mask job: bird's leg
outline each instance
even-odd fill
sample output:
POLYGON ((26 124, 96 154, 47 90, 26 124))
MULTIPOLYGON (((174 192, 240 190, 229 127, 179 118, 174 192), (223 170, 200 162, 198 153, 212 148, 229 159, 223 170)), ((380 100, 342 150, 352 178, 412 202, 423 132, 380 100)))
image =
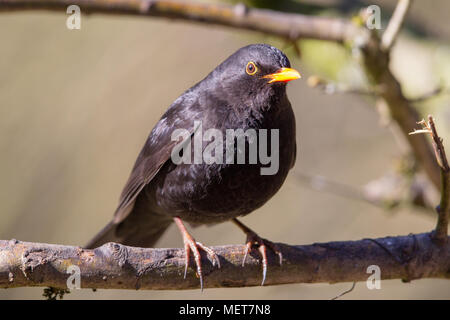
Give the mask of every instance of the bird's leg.
POLYGON ((268 261, 267 256, 267 246, 274 252, 278 255, 280 265, 282 265, 282 254, 278 246, 272 242, 266 239, 260 237, 252 230, 235 218, 232 221, 245 233, 247 237, 246 242, 246 248, 242 265, 244 266, 248 254, 251 250, 254 245, 258 246, 258 249, 262 258, 263 275, 263 279, 261 285, 265 285, 264 284, 266 277, 268 261))
POLYGON ((173 217, 175 222, 182 235, 184 244, 185 256, 185 269, 184 278, 186 278, 187 270, 189 265, 190 257, 190 252, 192 251, 197 268, 197 273, 200 280, 201 290, 203 290, 203 275, 201 261, 200 249, 206 252, 210 258, 214 267, 217 263, 218 268, 220 268, 220 261, 218 257, 213 250, 196 241, 189 233, 184 225, 182 221, 179 217, 173 217))

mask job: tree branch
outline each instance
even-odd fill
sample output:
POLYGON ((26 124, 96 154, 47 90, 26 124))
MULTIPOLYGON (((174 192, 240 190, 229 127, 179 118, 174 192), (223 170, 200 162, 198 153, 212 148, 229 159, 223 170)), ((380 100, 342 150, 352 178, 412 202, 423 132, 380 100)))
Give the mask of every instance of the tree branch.
POLYGON ((389 68, 390 58, 390 50, 397 37, 402 24, 410 5, 411 0, 399 0, 397 6, 385 32, 380 40, 379 36, 373 31, 369 40, 361 48, 364 59, 364 63, 368 77, 373 83, 375 87, 380 89, 379 94, 389 108, 390 115, 397 124, 412 150, 416 159, 421 165, 430 180, 437 189, 440 189, 441 185, 440 173, 434 162, 434 157, 430 145, 423 136, 418 136, 416 140, 408 134, 420 118, 417 112, 410 101, 404 96, 400 84, 389 68))
POLYGON ((403 94, 400 84, 391 71, 389 67, 390 58, 389 53, 381 50, 379 38, 376 34, 372 34, 371 40, 362 50, 364 53, 364 63, 368 75, 376 87, 382 88, 379 92, 380 96, 384 101, 388 107, 391 118, 395 121, 403 135, 406 139, 416 159, 430 180, 437 189, 440 189, 441 183, 439 170, 435 163, 432 149, 424 136, 418 136, 417 139, 410 136, 409 133, 419 120, 419 115, 409 100, 403 94))
POLYGON ((220 4, 211 4, 189 1, 157 0, 0 0, 0 11, 27 10, 37 9, 64 12, 69 5, 79 5, 82 13, 95 13, 133 15, 159 17, 205 23, 257 31, 293 40, 300 38, 314 38, 341 42, 352 39, 359 33, 364 32, 354 25, 342 19, 305 16, 306 15, 283 13, 270 10, 248 8, 243 4, 232 5, 220 4))
MULTIPOLYGON (((68 266, 75 265, 81 269, 81 288, 140 289, 188 289, 199 288, 199 282, 190 268, 187 279, 183 279, 184 267, 184 254, 182 249, 149 249, 129 247, 113 243, 109 243, 93 250, 87 250, 79 247, 0 240, 0 288, 40 286, 67 288, 68 266)), ((431 233, 414 235, 360 240, 296 246, 278 244, 283 254, 283 265, 279 266, 275 255, 270 255, 268 275, 266 285, 301 283, 364 281, 371 275, 367 273, 367 266, 376 265, 381 268, 381 279, 402 279, 407 281, 422 278, 441 278, 450 279, 450 246, 438 245, 431 240, 431 233)), ((214 268, 204 255, 205 287, 233 287, 258 286, 261 282, 261 269, 256 251, 248 258, 246 264, 242 267, 244 245, 231 245, 213 248, 221 260, 221 269, 214 268)))

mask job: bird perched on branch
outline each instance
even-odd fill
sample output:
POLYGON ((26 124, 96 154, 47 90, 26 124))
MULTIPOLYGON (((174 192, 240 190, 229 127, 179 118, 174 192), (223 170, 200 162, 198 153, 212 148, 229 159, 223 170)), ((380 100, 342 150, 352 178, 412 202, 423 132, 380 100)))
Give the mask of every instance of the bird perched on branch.
POLYGON ((220 262, 213 250, 196 241, 187 230, 183 222, 194 224, 212 224, 231 220, 247 234, 246 256, 254 246, 258 247, 262 258, 264 284, 267 268, 267 247, 277 253, 281 264, 282 256, 276 245, 258 235, 239 221, 237 217, 247 215, 264 204, 278 191, 295 162, 296 154, 296 144, 295 117, 286 93, 286 82, 300 78, 300 73, 291 68, 288 58, 277 48, 264 44, 256 44, 241 48, 218 66, 205 78, 175 100, 152 130, 137 159, 122 193, 113 220, 85 247, 94 248, 108 242, 116 242, 131 246, 152 247, 172 222, 176 223, 183 237, 187 270, 192 252, 197 266, 197 272, 203 289, 203 275, 200 251, 205 251, 214 265, 220 266, 220 262))

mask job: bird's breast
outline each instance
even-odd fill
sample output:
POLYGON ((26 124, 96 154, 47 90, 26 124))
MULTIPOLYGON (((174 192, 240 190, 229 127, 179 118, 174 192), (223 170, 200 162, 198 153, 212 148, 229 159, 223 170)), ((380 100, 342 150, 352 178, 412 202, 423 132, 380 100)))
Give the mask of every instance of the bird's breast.
POLYGON ((182 150, 191 156, 186 158, 187 163, 174 164, 169 160, 158 175, 150 188, 156 207, 162 213, 174 216, 178 216, 187 221, 201 223, 211 223, 223 221, 246 214, 260 207, 278 191, 285 179, 295 156, 295 120, 290 106, 283 112, 278 111, 258 117, 243 119, 239 122, 229 117, 220 122, 206 118, 197 125, 197 130, 191 139, 190 147, 182 150))

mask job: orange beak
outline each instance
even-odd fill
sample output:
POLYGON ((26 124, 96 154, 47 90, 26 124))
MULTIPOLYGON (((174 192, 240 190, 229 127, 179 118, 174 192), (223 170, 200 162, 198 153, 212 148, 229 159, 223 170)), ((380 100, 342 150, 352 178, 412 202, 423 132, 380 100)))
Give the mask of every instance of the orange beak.
POLYGON ((289 82, 289 81, 301 78, 301 77, 300 73, 296 70, 291 68, 282 68, 277 71, 277 72, 263 76, 263 78, 267 78, 271 80, 267 83, 280 82, 289 82))

